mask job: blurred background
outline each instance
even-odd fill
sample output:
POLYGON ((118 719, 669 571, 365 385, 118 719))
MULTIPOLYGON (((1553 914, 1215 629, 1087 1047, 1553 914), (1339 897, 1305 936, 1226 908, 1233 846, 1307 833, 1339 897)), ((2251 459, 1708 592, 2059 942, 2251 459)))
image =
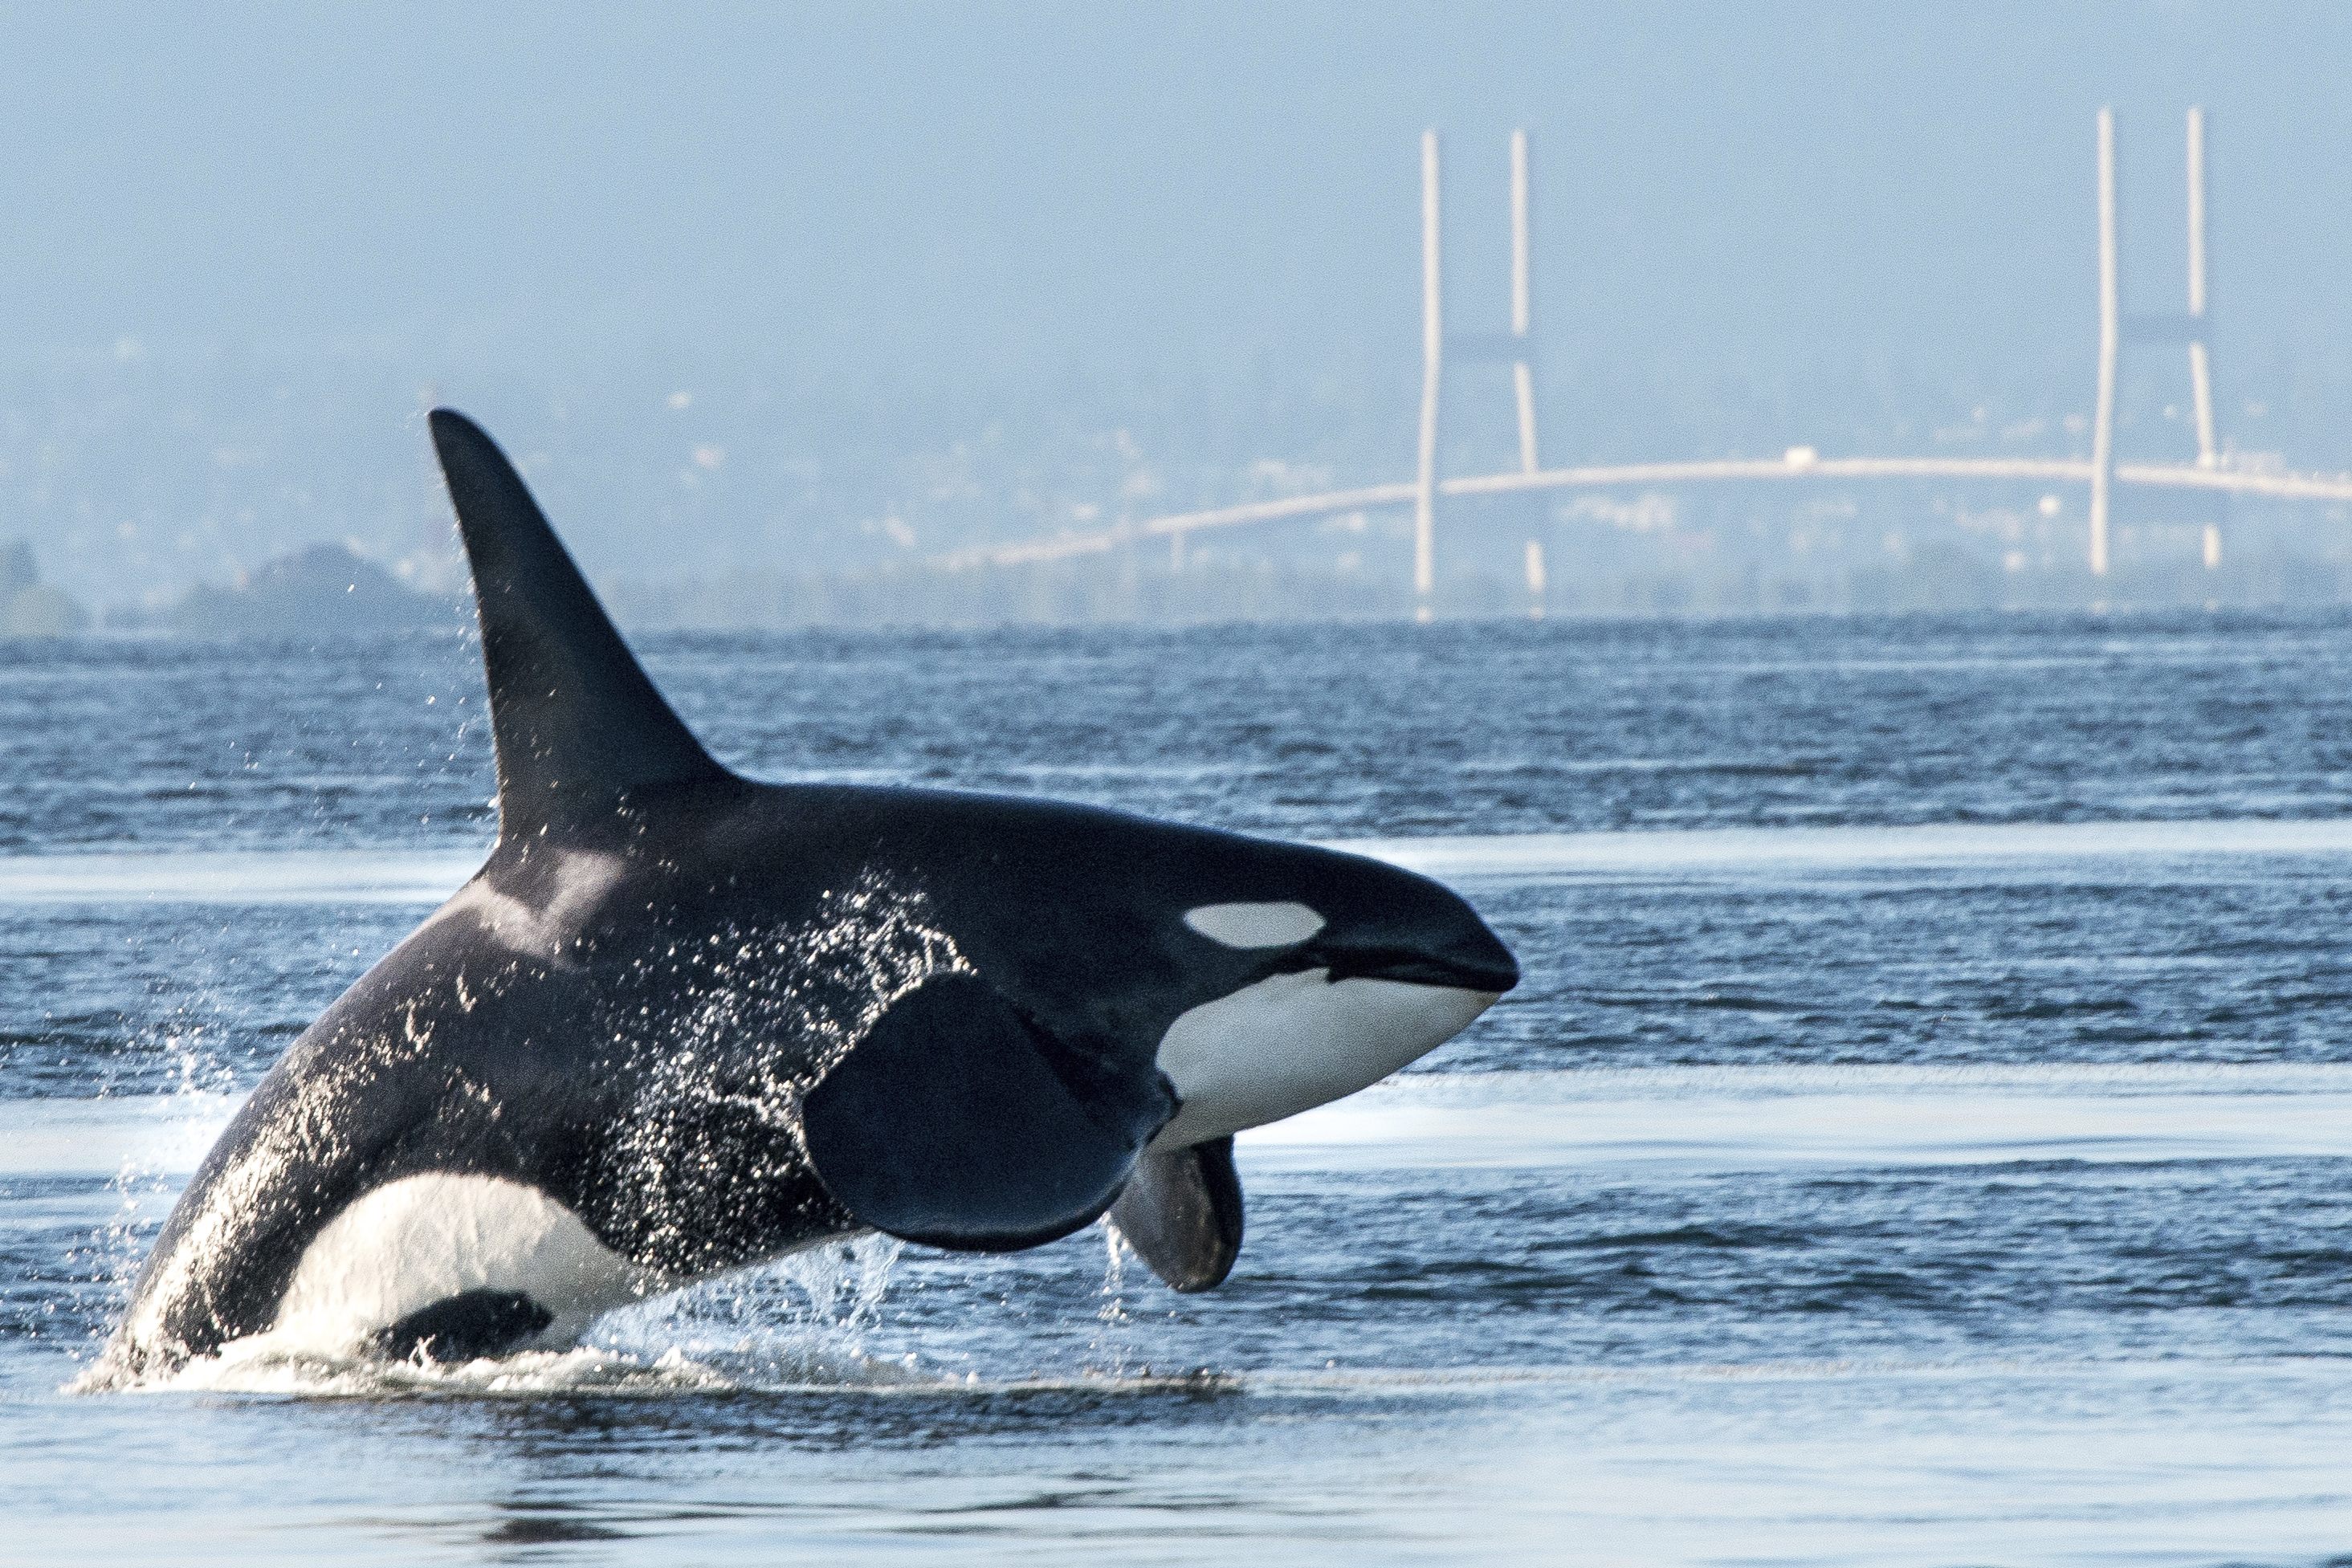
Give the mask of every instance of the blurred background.
MULTIPOLYGON (((1508 322, 1508 133, 1533 143, 1535 369, 1547 465, 1722 457, 2090 455, 2097 329, 2095 115, 2118 117, 2126 309, 2180 310, 2184 289, 2183 112, 2208 114, 2216 423, 2227 463, 2330 473, 2352 467, 2351 16, 2336 7, 2140 1, 2058 7, 1364 5, 633 7, 569 5, 245 7, 223 16, 68 5, 18 12, 0 63, 0 588, 17 630, 216 628, 313 613, 324 592, 394 622, 463 586, 420 415, 436 401, 473 412, 508 445, 621 618, 637 627, 1383 616, 1411 612, 1409 510, 1204 536, 1180 566, 1163 545, 1040 567, 945 573, 926 563, 954 550, 1254 499, 1412 478, 1421 386, 1420 133, 1444 135, 1448 327, 1497 332, 1508 322)), ((2232 501, 2225 570, 2192 571, 2206 509, 2119 495, 2116 585, 2085 578, 2082 487, 1925 482, 1643 487, 1450 506, 1441 525, 1439 602, 1448 615, 1523 612, 1522 541, 1544 544, 1554 613, 1666 614, 2088 602, 2326 601, 2351 591, 2352 508, 2232 501)), ((2116 452, 2126 462, 2194 458, 2188 374, 2178 349, 2124 354, 2116 452)), ((1517 454, 1507 371, 1449 371, 1441 473, 1511 468, 1517 454)))

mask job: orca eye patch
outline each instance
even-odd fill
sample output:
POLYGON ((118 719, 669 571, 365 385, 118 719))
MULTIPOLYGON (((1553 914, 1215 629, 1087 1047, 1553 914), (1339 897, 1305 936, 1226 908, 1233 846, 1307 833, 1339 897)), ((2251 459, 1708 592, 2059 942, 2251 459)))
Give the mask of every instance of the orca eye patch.
POLYGON ((1248 949, 1291 946, 1305 941, 1321 930, 1327 923, 1324 916, 1307 905, 1293 902, 1274 903, 1232 903, 1199 906, 1185 913, 1184 923, 1194 931, 1231 948, 1248 949))

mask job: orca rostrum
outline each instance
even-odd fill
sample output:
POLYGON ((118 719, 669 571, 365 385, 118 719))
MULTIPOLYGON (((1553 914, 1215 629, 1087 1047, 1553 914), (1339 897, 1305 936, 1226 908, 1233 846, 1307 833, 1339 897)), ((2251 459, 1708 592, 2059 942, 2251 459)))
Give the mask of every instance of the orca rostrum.
POLYGON ((752 783, 715 762, 650 684, 502 453, 466 417, 443 409, 429 423, 472 567, 498 760, 499 838, 480 873, 325 1011, 263 1079, 180 1197, 138 1280, 109 1364, 126 1377, 268 1333, 292 1351, 459 1358, 570 1343, 600 1312, 688 1281, 869 1229, 949 1249, 1009 1251, 1064 1238, 1107 1212, 1156 1273, 1181 1291, 1214 1287, 1234 1265, 1244 1226, 1232 1134, 1358 1091, 1453 1037, 1518 978, 1514 957, 1459 896, 1378 861, 1051 801, 912 789, 752 783))

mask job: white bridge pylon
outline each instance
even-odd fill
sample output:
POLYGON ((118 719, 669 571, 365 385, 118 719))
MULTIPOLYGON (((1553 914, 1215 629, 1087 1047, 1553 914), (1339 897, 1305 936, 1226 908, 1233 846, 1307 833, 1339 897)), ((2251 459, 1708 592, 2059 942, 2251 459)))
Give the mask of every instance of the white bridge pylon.
MULTIPOLYGON (((2241 470, 2226 466, 2216 444, 2210 367, 2202 112, 2192 108, 2188 114, 2189 309, 2180 315, 2125 316, 2120 308, 2114 118, 2107 109, 2098 114, 2100 335, 2096 409, 2092 458, 1822 457, 1811 447, 1793 447, 1781 458, 1689 461, 1543 468, 1539 462, 1534 400, 1528 140, 1523 131, 1512 137, 1512 321, 1509 334, 1448 336, 1444 330, 1438 140, 1433 130, 1423 136, 1423 376, 1416 476, 1412 480, 1210 508, 1000 545, 972 547, 931 559, 946 571, 1038 563, 1107 552, 1142 541, 1168 539, 1179 561, 1189 535, 1409 506, 1413 509, 1416 617, 1430 619, 1434 585, 1437 503, 1450 497, 1727 482, 1960 479, 2083 484, 2090 488, 2088 564, 2095 576, 2108 571, 2109 495, 2114 484, 2300 500, 2352 501, 2352 476, 2241 470), (2188 343, 2199 451, 2191 463, 2116 463, 2112 449, 2117 360, 2123 341, 2188 343), (1435 465, 1444 361, 1450 350, 1456 359, 1508 362, 1512 367, 1521 461, 1519 470, 1441 479, 1435 465)), ((2206 567, 2219 565, 2218 529, 2206 528, 2206 567)), ((1543 572, 1538 548, 1530 547, 1528 564, 1531 582, 1543 572)))

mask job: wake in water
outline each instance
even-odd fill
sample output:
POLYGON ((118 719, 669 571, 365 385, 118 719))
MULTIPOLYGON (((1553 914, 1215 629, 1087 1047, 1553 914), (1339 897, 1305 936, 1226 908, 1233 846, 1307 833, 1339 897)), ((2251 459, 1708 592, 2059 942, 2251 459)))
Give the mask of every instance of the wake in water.
MULTIPOLYGON (((65 1387, 68 1393, 229 1393, 314 1398, 659 1396, 746 1393, 1001 1395, 1060 1391, 1095 1394, 1216 1393, 1238 1390, 1239 1379, 1205 1369, 1167 1375, 1135 1362, 1132 1317, 1125 1306, 1127 1247, 1115 1228, 1104 1220, 1105 1267, 1083 1364, 1066 1375, 1037 1370, 1012 1378, 929 1364, 916 1354, 881 1354, 870 1348, 905 1244, 878 1235, 823 1246, 761 1267, 714 1279, 604 1316, 578 1346, 476 1358, 436 1359, 426 1345, 404 1358, 362 1355, 283 1330, 242 1338, 174 1368, 133 1373, 99 1358, 65 1387)), ((133 1252, 126 1228, 121 1251, 133 1252)))
POLYGON ((877 1322, 902 1244, 879 1236, 811 1249, 762 1267, 709 1281, 605 1316, 572 1349, 528 1351, 495 1357, 436 1359, 429 1343, 405 1357, 368 1356, 287 1328, 245 1337, 175 1367, 131 1371, 101 1357, 68 1386, 71 1392, 225 1391, 320 1396, 378 1396, 425 1394, 504 1396, 578 1393, 655 1394, 813 1387, 875 1387, 940 1380, 916 1368, 912 1356, 886 1361, 866 1354, 864 1336, 877 1322))

